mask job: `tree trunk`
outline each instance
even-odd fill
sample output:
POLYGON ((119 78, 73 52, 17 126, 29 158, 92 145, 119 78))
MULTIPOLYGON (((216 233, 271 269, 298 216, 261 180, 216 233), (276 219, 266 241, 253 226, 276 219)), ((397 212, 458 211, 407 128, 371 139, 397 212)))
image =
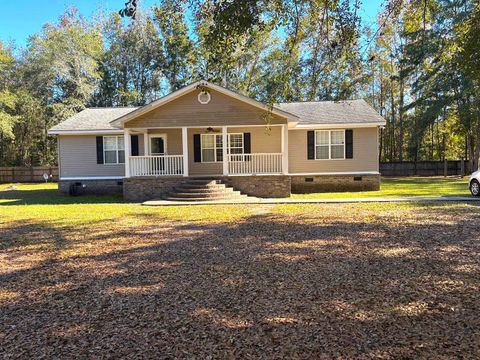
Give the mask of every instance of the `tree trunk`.
POLYGON ((400 86, 399 107, 399 141, 398 145, 399 149, 398 148, 399 160, 403 162, 404 134, 404 108, 403 110, 404 104, 404 86, 403 77, 401 74, 400 79, 400 86))
MULTIPOLYGON (((379 104, 380 112, 381 116, 384 116, 384 99, 383 78, 383 68, 381 64, 380 66, 380 89, 379 104)), ((380 138, 379 159, 380 162, 384 157, 383 158, 384 146, 384 137, 386 132, 384 128, 381 129, 380 138)))
POLYGON ((477 125, 477 129, 476 136, 472 134, 472 148, 473 152, 472 161, 472 172, 478 170, 480 166, 480 161, 479 163, 480 155, 480 120, 476 120, 478 121, 477 125))
POLYGON ((379 157, 378 161, 381 162, 382 160, 383 144, 384 128, 381 128, 380 131, 379 153, 379 157))
POLYGON ((434 123, 432 123, 431 126, 431 147, 430 160, 434 161, 434 123))
POLYGON ((394 161, 396 159, 396 155, 395 134, 395 108, 394 97, 393 86, 393 82, 392 80, 391 87, 391 94, 390 92, 391 98, 391 142, 390 140, 391 146, 391 150, 390 161, 394 161))
POLYGON ((469 161, 472 171, 474 171, 479 168, 478 167, 478 159, 479 158, 475 159, 475 139, 473 135, 474 134, 469 133, 468 136, 468 143, 467 145, 468 149, 469 161))

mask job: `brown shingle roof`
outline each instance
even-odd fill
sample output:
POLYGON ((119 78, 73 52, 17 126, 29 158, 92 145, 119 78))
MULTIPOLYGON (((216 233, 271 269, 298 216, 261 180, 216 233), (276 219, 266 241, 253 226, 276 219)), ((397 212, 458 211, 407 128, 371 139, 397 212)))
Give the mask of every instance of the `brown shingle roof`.
POLYGON ((300 119, 299 124, 305 125, 314 124, 349 124, 372 123, 378 123, 385 124, 385 120, 364 100, 350 100, 348 101, 330 101, 308 102, 281 103, 276 106, 283 110, 298 116, 300 119))
POLYGON ((88 108, 80 112, 55 126, 50 129, 50 131, 69 131, 100 130, 118 130, 118 128, 114 128, 110 123, 112 121, 137 109, 136 107, 130 107, 128 108, 88 108))
MULTIPOLYGON (((381 125, 385 124, 385 120, 364 100, 353 100, 347 101, 296 102, 292 103, 280 103, 275 107, 299 117, 299 124, 304 125, 313 125, 317 124, 322 125, 374 123, 381 125)), ((130 107, 128 108, 89 108, 82 111, 70 118, 51 128, 50 131, 73 131, 96 130, 119 130, 112 126, 111 122, 137 109, 136 107, 130 107)))

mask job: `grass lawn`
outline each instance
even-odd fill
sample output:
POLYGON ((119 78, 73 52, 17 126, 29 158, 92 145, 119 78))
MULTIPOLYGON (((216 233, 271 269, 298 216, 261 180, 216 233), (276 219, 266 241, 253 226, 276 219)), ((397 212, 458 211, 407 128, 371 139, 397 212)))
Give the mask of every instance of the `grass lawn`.
POLYGON ((360 198, 383 197, 415 197, 413 196, 424 197, 451 196, 469 196, 468 183, 468 177, 461 179, 454 177, 442 178, 444 177, 415 177, 395 178, 383 177, 381 181, 381 191, 355 192, 324 193, 306 194, 292 194, 292 198, 360 198))
POLYGON ((147 207, 124 203, 117 197, 68 197, 59 195, 52 184, 18 185, 17 190, 8 190, 9 185, 0 185, 0 351, 3 358, 293 358, 313 359, 324 358, 443 359, 480 357, 480 235, 478 223, 480 208, 476 203, 409 204, 405 203, 262 205, 172 207, 147 207))

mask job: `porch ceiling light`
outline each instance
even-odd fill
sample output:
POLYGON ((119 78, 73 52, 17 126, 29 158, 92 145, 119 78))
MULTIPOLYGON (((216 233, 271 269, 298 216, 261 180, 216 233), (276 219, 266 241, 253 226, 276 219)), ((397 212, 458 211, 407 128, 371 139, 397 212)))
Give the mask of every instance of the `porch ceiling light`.
POLYGON ((209 103, 211 99, 211 96, 209 92, 205 90, 202 90, 198 95, 198 100, 201 104, 205 105, 209 103))

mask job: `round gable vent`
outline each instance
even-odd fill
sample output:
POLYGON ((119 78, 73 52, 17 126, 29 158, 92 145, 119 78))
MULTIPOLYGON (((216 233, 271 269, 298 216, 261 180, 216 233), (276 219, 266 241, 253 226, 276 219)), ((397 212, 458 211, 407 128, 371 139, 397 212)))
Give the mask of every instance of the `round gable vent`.
POLYGON ((208 104, 210 102, 211 98, 211 97, 210 93, 206 91, 203 91, 198 94, 198 101, 202 104, 208 104))

